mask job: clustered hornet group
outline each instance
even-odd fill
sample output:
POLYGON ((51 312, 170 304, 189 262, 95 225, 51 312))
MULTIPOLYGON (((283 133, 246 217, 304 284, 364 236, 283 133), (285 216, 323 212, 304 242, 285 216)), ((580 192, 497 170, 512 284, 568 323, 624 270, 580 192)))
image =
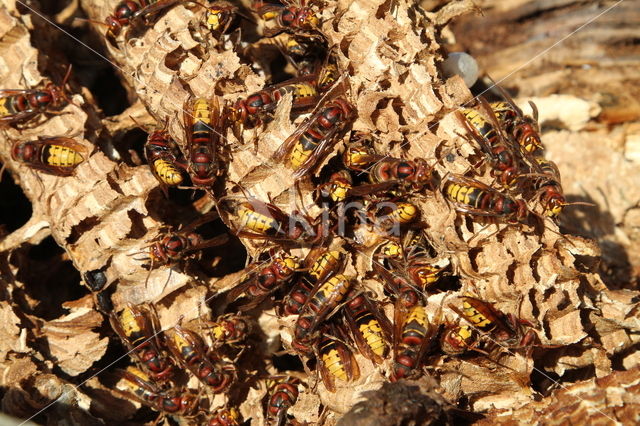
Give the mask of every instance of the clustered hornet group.
MULTIPOLYGON (((105 20, 107 41, 117 49, 166 10, 178 4, 206 9, 203 24, 217 40, 232 36, 239 21, 262 22, 263 37, 272 39, 298 75, 231 102, 215 98, 188 98, 183 105, 184 141, 175 142, 161 123, 149 134, 144 150, 149 167, 167 196, 170 186, 204 190, 215 198, 218 210, 176 232, 168 233, 153 244, 148 253, 154 265, 173 265, 202 248, 226 244, 228 234, 206 240, 195 231, 199 225, 219 216, 237 238, 265 241, 269 248, 247 265, 245 278, 226 294, 227 314, 199 322, 197 328, 177 325, 163 332, 153 305, 130 305, 110 315, 110 323, 136 364, 117 373, 126 386, 119 392, 159 412, 218 425, 234 425, 242 422, 237 406, 242 402, 233 387, 247 388, 249 381, 240 370, 238 360, 253 349, 245 344, 255 315, 274 304, 277 317, 296 317, 285 350, 300 357, 307 374, 315 368, 325 388, 331 392, 361 375, 356 352, 383 370, 389 380, 421 377, 427 353, 459 356, 470 353, 492 357, 499 348, 529 350, 539 342, 534 325, 468 293, 447 306, 459 316, 457 320, 427 319, 426 296, 444 290, 438 286, 443 277, 452 275, 426 236, 421 229, 421 211, 414 197, 439 193, 454 210, 469 217, 523 227, 557 218, 566 204, 556 164, 544 158, 535 109, 533 117, 525 115, 503 91, 503 101, 491 103, 480 96, 476 106, 455 112, 468 140, 479 151, 477 169, 490 169, 493 183, 487 184, 467 175, 437 174, 433 158, 393 158, 375 151, 376 134, 353 131, 350 127, 358 113, 349 96, 348 75, 320 28, 322 23, 313 5, 255 2, 251 10, 226 2, 203 3, 178 0, 129 0, 119 3, 105 20), (225 166, 230 160, 223 138, 228 128, 240 136, 242 127, 258 127, 270 120, 278 104, 290 94, 292 116, 311 113, 275 152, 274 159, 292 172, 295 180, 320 179, 313 199, 325 210, 316 218, 297 212, 286 213, 269 200, 215 193, 213 186, 225 177, 225 166), (368 278, 380 281, 385 294, 376 294, 344 271, 361 249, 360 229, 373 225, 380 236, 372 253, 368 278), (201 390, 184 388, 185 374, 194 376, 210 393, 229 395, 225 406, 211 407, 201 390), (351 215, 343 208, 356 201, 364 208, 351 215), (292 254, 292 247, 308 248, 304 259, 292 254), (345 149, 336 153, 335 146, 343 138, 345 149), (338 154, 323 168, 319 166, 333 154, 338 154)), ((88 154, 84 146, 64 136, 14 142, 12 158, 41 172, 69 177, 88 154)), ((65 88, 71 68, 59 86, 50 83, 42 89, 0 91, 0 122, 18 127, 34 118, 55 114, 70 101, 65 88)), ((268 424, 297 423, 287 410, 295 404, 302 386, 311 390, 313 375, 294 373, 260 378, 269 391, 263 406, 268 424)))

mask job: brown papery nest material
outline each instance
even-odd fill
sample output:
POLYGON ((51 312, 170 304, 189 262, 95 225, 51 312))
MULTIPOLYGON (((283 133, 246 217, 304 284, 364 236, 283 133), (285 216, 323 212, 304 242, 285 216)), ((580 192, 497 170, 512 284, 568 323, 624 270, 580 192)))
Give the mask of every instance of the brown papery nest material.
MULTIPOLYGON (((133 141, 138 123, 152 128, 162 122, 177 142, 183 144, 182 105, 189 96, 216 96, 229 101, 260 89, 269 81, 266 67, 248 65, 234 49, 231 36, 219 42, 201 29, 204 9, 185 3, 169 8, 145 31, 117 50, 103 39, 103 26, 73 20, 83 16, 100 22, 114 10, 115 2, 78 0, 59 10, 44 10, 49 18, 101 49, 111 61, 131 103, 127 109, 105 119, 90 64, 101 60, 92 52, 81 50, 50 24, 18 4, 7 2, 0 10, 0 88, 34 88, 48 77, 59 83, 66 69, 65 54, 82 65, 71 75, 71 101, 60 113, 20 129, 2 128, 0 156, 6 169, 2 184, 6 189, 13 178, 33 209, 28 220, 9 228, 0 242, 2 411, 25 419, 60 398, 35 419, 46 424, 67 421, 82 424, 153 421, 153 414, 137 411, 138 404, 118 394, 110 363, 124 353, 110 329, 104 299, 117 311, 128 304, 153 303, 163 328, 224 313, 226 305, 219 295, 239 283, 245 247, 251 257, 264 248, 250 239, 210 254, 205 263, 213 273, 192 272, 188 264, 150 270, 141 257, 166 226, 183 227, 214 205, 208 196, 180 203, 165 199, 149 167, 137 158, 133 141), (71 177, 46 176, 10 159, 11 142, 60 135, 73 137, 91 153, 71 177), (107 278, 99 291, 80 289, 82 276, 89 289, 96 270, 107 278)), ((435 325, 458 321, 458 314, 450 309, 466 291, 533 324, 541 343, 533 349, 452 357, 432 349, 424 359, 425 374, 417 380, 385 386, 393 365, 392 354, 380 367, 358 354, 360 378, 329 393, 314 371, 300 372, 305 382, 296 405, 288 411, 300 422, 335 425, 345 413, 352 418, 360 403, 381 415, 367 424, 401 424, 402 415, 394 416, 397 392, 420 401, 411 412, 417 425, 426 412, 452 423, 457 416, 471 422, 536 422, 539 415, 551 419, 569 413, 570 423, 638 418, 638 329, 639 292, 624 283, 607 287, 598 267, 605 245, 583 235, 569 220, 588 222, 589 207, 566 214, 561 228, 549 218, 532 227, 488 224, 456 212, 437 189, 411 198, 420 208, 424 231, 443 265, 447 265, 449 288, 427 295, 427 314, 435 325)), ((473 99, 460 77, 443 78, 438 66, 457 42, 448 23, 479 9, 470 0, 423 7, 409 1, 328 1, 319 8, 323 32, 337 56, 348 89, 346 95, 358 112, 351 130, 376 133, 375 150, 394 157, 427 159, 440 178, 477 169, 474 177, 489 185, 493 179, 474 146, 454 112, 473 99)), ((561 166, 568 200, 596 192, 592 184, 616 164, 637 174, 638 121, 610 131, 596 119, 599 101, 579 92, 553 102, 548 92, 535 99, 544 117, 564 102, 584 114, 563 119, 574 124, 542 134, 550 157, 561 166), (628 162, 611 147, 624 139, 628 162)), ((241 195, 236 184, 260 200, 271 200, 285 211, 304 206, 317 215, 313 197, 314 183, 305 177, 296 192, 290 170, 272 159, 275 151, 303 120, 289 118, 290 98, 286 97, 268 124, 224 135, 230 152, 227 174, 216 195, 241 195)), ((278 341, 291 342, 292 318, 278 319, 273 309, 249 311, 258 325, 249 355, 243 354, 236 366, 248 384, 230 395, 209 395, 211 408, 223 405, 228 396, 254 424, 263 424, 266 387, 250 377, 278 371, 271 361, 278 341)), ((606 194, 626 200, 627 208, 590 198, 624 225, 625 235, 613 232, 629 247, 637 247, 638 186, 623 178, 607 180, 606 194)), ((384 310, 393 311, 380 281, 371 278, 369 257, 375 243, 366 241, 358 252, 350 253, 347 272, 375 294, 384 310)), ((478 51, 482 68, 491 68, 478 51)), ((342 151, 348 135, 334 149, 342 151)), ((258 44, 253 51, 270 51, 258 44)))

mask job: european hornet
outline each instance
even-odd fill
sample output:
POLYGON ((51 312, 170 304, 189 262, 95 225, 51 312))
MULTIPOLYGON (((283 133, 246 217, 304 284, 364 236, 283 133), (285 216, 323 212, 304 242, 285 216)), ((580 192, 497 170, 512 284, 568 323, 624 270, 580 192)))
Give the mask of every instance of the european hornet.
POLYGON ((325 156, 329 154, 337 137, 350 123, 354 118, 354 111, 352 106, 344 97, 338 97, 326 103, 312 116, 303 122, 293 134, 287 138, 273 156, 278 161, 284 161, 289 167, 294 169, 293 175, 295 179, 299 179, 312 170, 325 156))
POLYGON ((536 183, 535 188, 540 193, 540 201, 545 215, 555 219, 561 214, 564 206, 568 205, 564 197, 560 179, 560 173, 556 165, 553 161, 547 160, 542 157, 536 157, 535 160, 544 178, 536 183))
POLYGON ((466 325, 452 324, 447 324, 440 339, 440 345, 443 352, 449 355, 459 355, 471 349, 474 349, 478 342, 478 334, 476 330, 470 326, 466 325))
POLYGON ((492 81, 493 85, 500 91, 506 102, 496 102, 489 104, 499 123, 509 136, 513 138, 523 151, 530 153, 535 153, 543 149, 539 134, 538 117, 538 111, 536 106, 533 102, 529 102, 533 112, 533 117, 525 116, 520 108, 516 106, 513 100, 505 90, 492 81))
POLYGON ((199 401, 198 397, 193 391, 186 389, 167 391, 160 389, 145 373, 138 369, 130 366, 125 370, 118 370, 117 375, 125 381, 127 391, 125 394, 132 397, 141 403, 163 413, 188 417, 197 414, 199 401))
POLYGON ((316 256, 313 249, 305 261, 306 266, 310 266, 308 272, 302 277, 298 281, 284 300, 284 311, 285 315, 292 315, 299 314, 301 309, 306 303, 315 286, 327 280, 332 276, 341 272, 344 266, 345 256, 342 252, 335 250, 328 250, 323 252, 316 256))
POLYGON ((239 411, 236 407, 223 407, 215 410, 212 414, 207 424, 209 426, 240 426, 242 423, 242 417, 239 411))
POLYGON ((521 110, 514 104, 507 102, 493 102, 490 106, 495 113, 498 120, 505 129, 507 133, 516 141, 523 150, 530 153, 534 153, 543 149, 539 134, 537 122, 538 112, 534 102, 529 102, 534 112, 534 119, 528 116, 524 116, 521 110))
POLYGON ((534 329, 532 324, 528 321, 517 318, 514 314, 505 314, 498 310, 491 304, 466 294, 462 298, 463 306, 462 311, 452 305, 448 306, 457 313, 479 331, 488 335, 493 342, 504 347, 516 349, 530 347, 538 340, 538 336, 534 329), (526 327, 530 329, 525 332, 526 327))
POLYGON ((229 197, 225 197, 219 200, 218 207, 222 217, 226 219, 227 224, 239 238, 260 239, 282 242, 301 242, 309 244, 314 244, 324 238, 327 231, 322 223, 314 221, 296 211, 289 215, 273 204, 263 202, 252 197, 246 198, 242 201, 229 197))
MULTIPOLYGON (((142 20, 145 25, 149 25, 151 16, 175 5, 183 0, 123 0, 115 8, 114 12, 106 18, 105 23, 97 22, 96 23, 107 26, 106 38, 114 45, 116 45, 116 37, 121 33, 123 28, 127 26, 135 27, 142 20)), ((128 30, 124 37, 128 39, 128 30)))
POLYGON ((273 25, 269 28, 265 28, 264 33, 265 37, 271 37, 283 32, 304 33, 318 29, 320 22, 318 18, 311 8, 305 6, 304 0, 299 5, 291 1, 284 0, 285 5, 272 4, 259 1, 254 2, 253 7, 257 12, 261 19, 273 25))
POLYGON ((177 263, 195 254, 193 253, 206 248, 219 246, 225 244, 229 239, 228 234, 222 234, 206 240, 199 234, 194 232, 196 228, 216 218, 218 214, 214 212, 207 214, 196 220, 181 230, 176 232, 170 232, 165 234, 157 241, 150 246, 149 255, 153 265, 167 265, 177 263))
POLYGON ((529 211, 524 201, 520 199, 516 200, 476 180, 457 175, 449 175, 445 181, 443 189, 446 199, 452 203, 457 211, 473 215, 496 218, 513 224, 526 221, 529 216, 529 211))
MULTIPOLYGON (((479 135, 482 139, 487 141, 490 147, 496 144, 500 138, 500 129, 489 120, 483 116, 481 112, 473 108, 469 108, 458 111, 458 116, 467 129, 471 129, 471 133, 479 135)), ((494 113, 489 107, 489 111, 492 115, 494 113)))
POLYGON ((183 119, 187 142, 187 153, 188 170, 194 185, 198 187, 209 187, 214 183, 216 178, 222 174, 219 155, 221 133, 218 129, 223 127, 223 118, 220 113, 220 107, 217 96, 210 99, 198 98, 186 100, 183 107, 183 119))
POLYGON ((278 376, 273 376, 268 379, 267 383, 269 399, 267 403, 267 417, 266 424, 270 426, 274 425, 279 426, 284 426, 286 423, 288 409, 294 405, 297 401, 299 393, 298 387, 300 383, 300 379, 290 376, 286 377, 278 376))
POLYGON ((50 82, 42 89, 6 89, 0 90, 0 126, 10 125, 20 122, 26 121, 41 113, 47 114, 59 109, 71 102, 67 96, 65 87, 71 72, 71 67, 70 65, 60 87, 50 82))
POLYGON ((336 274, 324 282, 317 284, 307 301, 301 309, 294 328, 294 339, 292 343, 295 349, 303 353, 310 353, 309 343, 315 340, 315 333, 319 327, 335 310, 344 299, 351 288, 352 280, 341 274, 336 274))
POLYGON ((537 191, 533 198, 538 198, 542 207, 543 214, 553 219, 557 219, 562 212, 565 206, 574 205, 579 205, 594 206, 590 203, 580 202, 567 202, 564 196, 561 181, 560 173, 557 166, 553 161, 540 157, 535 157, 534 169, 537 173, 531 175, 535 181, 533 188, 537 191))
POLYGON ((84 156, 88 150, 81 144, 72 139, 64 137, 56 137, 52 138, 40 138, 36 140, 23 142, 19 141, 14 142, 11 151, 12 160, 21 162, 31 168, 47 173, 60 176, 71 176, 78 165, 84 161, 84 156))
POLYGON ((406 160, 394 158, 385 158, 374 165, 370 172, 369 176, 372 184, 381 184, 387 182, 393 181, 397 184, 410 187, 413 191, 419 191, 427 186, 431 186, 432 176, 432 168, 423 158, 417 158, 413 160, 406 160))
POLYGON ((164 332, 166 345, 177 360, 215 393, 221 393, 227 390, 236 378, 236 370, 233 363, 224 361, 215 354, 212 348, 207 347, 200 336, 196 333, 179 325, 175 325, 172 329, 164 332))
POLYGON ((489 159, 492 167, 492 172, 496 177, 501 186, 505 188, 509 188, 514 186, 517 179, 521 177, 522 173, 520 169, 520 157, 514 150, 511 144, 505 137, 493 111, 484 98, 480 98, 480 105, 491 119, 489 121, 478 111, 474 109, 466 109, 458 112, 458 116, 467 131, 480 146, 482 150, 489 159))
POLYGON ((236 286, 228 293, 227 300, 234 301, 244 294, 249 301, 238 308, 241 310, 248 310, 253 308, 260 304, 264 299, 290 280, 301 267, 296 257, 283 253, 273 257, 271 262, 266 265, 262 262, 249 266, 247 276, 236 286))
POLYGON ((251 331, 251 325, 248 317, 230 313, 221 316, 216 319, 216 321, 210 322, 207 325, 210 329, 212 335, 214 347, 225 345, 233 346, 245 341, 251 331))
POLYGON ((391 379, 395 380, 405 377, 411 377, 417 374, 416 370, 420 365, 421 360, 431 340, 432 331, 424 309, 424 299, 421 291, 402 270, 388 270, 375 259, 372 264, 374 273, 382 279, 386 288, 392 295, 395 300, 394 337, 394 372, 391 379))
POLYGON ((233 105, 226 108, 226 115, 231 121, 239 124, 258 123, 261 119, 274 111, 280 101, 286 94, 291 93, 293 97, 292 106, 292 111, 301 113, 309 109, 315 105, 319 97, 313 77, 302 77, 288 80, 282 83, 267 87, 242 99, 237 100, 233 105))
POLYGON ((347 302, 343 309, 347 325, 361 354, 376 364, 381 364, 388 351, 388 347, 386 342, 391 340, 392 336, 392 328, 387 318, 365 294, 359 294, 347 302))
POLYGON ((320 197, 329 198, 332 202, 337 203, 345 201, 349 195, 353 187, 353 181, 350 173, 346 170, 341 170, 334 173, 329 177, 328 181, 318 186, 317 190, 318 198, 320 197))
POLYGON ((409 378, 414 377, 420 374, 418 370, 420 368, 423 357, 431 342, 433 332, 432 327, 427 317, 423 303, 419 303, 408 309, 398 306, 396 308, 396 313, 394 337, 394 365, 392 379, 394 381, 404 378, 409 378))
POLYGON ((337 328, 331 325, 323 327, 317 350, 318 354, 317 368, 325 386, 331 392, 336 392, 335 379, 345 382, 349 382, 358 379, 360 374, 358 365, 353 353, 340 337, 336 336, 337 328))
POLYGON ((142 305, 131 305, 124 308, 120 315, 111 314, 109 319, 112 327, 128 349, 154 381, 162 382, 171 379, 174 374, 174 364, 162 349, 162 345, 158 336, 159 322, 154 310, 142 305))
POLYGON ((144 147, 145 156, 148 163, 153 174, 162 186, 165 195, 167 194, 166 187, 179 185, 183 182, 183 178, 181 169, 187 169, 183 159, 178 160, 176 153, 176 144, 165 129, 150 132, 144 147))
POLYGON ((395 195, 399 195, 396 188, 400 188, 402 192, 409 190, 418 192, 425 188, 432 186, 432 168, 423 158, 417 158, 414 160, 409 160, 380 156, 371 167, 369 175, 370 184, 357 186, 350 191, 349 195, 358 196, 381 192, 389 192, 395 195))

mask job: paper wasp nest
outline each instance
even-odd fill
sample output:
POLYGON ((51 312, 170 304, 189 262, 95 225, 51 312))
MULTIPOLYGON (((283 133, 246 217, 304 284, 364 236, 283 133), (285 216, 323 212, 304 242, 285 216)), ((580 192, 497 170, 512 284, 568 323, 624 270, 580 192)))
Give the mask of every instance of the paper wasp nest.
MULTIPOLYGON (((145 303, 154 305, 163 328, 221 314, 227 309, 222 294, 235 286, 243 275, 237 261, 244 249, 237 244, 230 250, 215 250, 208 262, 213 274, 192 272, 188 264, 150 269, 144 254, 167 226, 184 226, 215 205, 208 197, 176 204, 165 198, 148 166, 131 153, 136 149, 128 139, 141 124, 149 129, 166 125, 169 133, 184 150, 183 104, 191 96, 231 101, 264 88, 269 78, 271 55, 278 55, 270 39, 259 39, 251 46, 236 43, 233 35, 214 38, 204 27, 205 8, 185 2, 170 7, 118 48, 103 39, 105 28, 97 24, 73 23, 95 38, 91 45, 102 46, 134 104, 118 115, 104 118, 93 93, 72 72, 70 104, 57 114, 23 128, 3 128, 0 154, 5 167, 32 205, 31 219, 3 237, 0 246, 2 340, 2 410, 23 419, 46 407, 36 420, 51 423, 65 419, 82 424, 153 420, 153 415, 136 414, 138 404, 124 399, 109 373, 116 358, 125 354, 109 325, 108 311, 145 303), (70 178, 37 173, 11 159, 12 141, 64 135, 86 146, 88 155, 70 178), (44 260, 33 259, 28 247, 46 243, 50 236, 64 251, 44 260), (89 290, 54 295, 59 287, 80 287, 80 276, 89 290)), ((541 412, 552 416, 567 405, 578 422, 596 416, 637 418, 639 401, 623 393, 637 387, 638 292, 629 286, 606 287, 598 272, 599 258, 609 256, 606 243, 563 232, 582 213, 567 213, 562 230, 549 218, 528 230, 506 224, 490 225, 454 210, 440 188, 447 177, 477 171, 474 177, 488 184, 493 178, 455 112, 473 97, 460 77, 444 78, 438 66, 446 58, 445 43, 452 43, 449 22, 476 9, 471 2, 461 1, 424 9, 409 1, 356 0, 313 4, 328 44, 338 59, 340 92, 358 113, 349 130, 374 133, 376 152, 398 158, 425 158, 441 181, 411 199, 420 209, 423 231, 447 272, 447 286, 427 295, 426 311, 435 328, 459 320, 453 309, 465 291, 531 323, 541 341, 529 352, 479 353, 457 358, 431 349, 423 359, 424 374, 401 392, 422 392, 430 408, 452 422, 460 408, 473 420, 491 421, 530 418, 541 412), (616 408, 589 409, 580 403, 593 397, 589 389, 610 399, 609 389, 618 396, 616 408)), ((315 183, 306 177, 296 186, 291 170, 272 158, 275 152, 304 119, 290 119, 291 97, 286 95, 268 124, 227 133, 227 173, 216 195, 240 197, 246 193, 290 211, 292 206, 320 214, 314 199, 315 183)), ((581 188, 593 184, 593 169, 612 170, 615 164, 637 173, 638 122, 606 137, 601 127, 595 135, 583 131, 598 113, 596 103, 576 97, 534 99, 544 120, 574 123, 543 137, 544 146, 561 167, 566 196, 581 196, 581 188), (577 117, 562 117, 555 101, 570 105, 577 117), (613 146, 624 138, 628 165, 613 146)), ((0 11, 0 79, 2 88, 33 88, 44 81, 44 74, 59 83, 67 67, 54 41, 65 36, 24 6, 8 2, 0 11)), ((297 403, 288 410, 300 423, 335 424, 357 404, 384 398, 393 362, 393 350, 379 367, 357 354, 360 377, 330 392, 313 369, 298 368, 304 382, 297 403)), ((241 380, 277 372, 271 361, 280 338, 290 350, 293 319, 278 317, 273 309, 249 312, 256 324, 254 340, 236 364, 241 380)), ((606 185, 620 184, 625 189, 604 188, 617 201, 605 207, 618 223, 625 223, 627 248, 637 245, 637 188, 614 173, 606 185)), ((363 235, 362 251, 349 251, 346 273, 355 277, 393 321, 393 307, 380 280, 371 277, 371 256, 375 248, 363 235)), ((207 395, 212 409, 232 400, 244 418, 263 424, 266 388, 255 381, 231 394, 207 395)), ((75 16, 101 22, 114 11, 115 2, 81 0, 57 11, 54 19, 70 28, 75 16)), ((244 239, 248 256, 257 256, 264 248, 262 243, 244 239)), ((348 131, 322 165, 345 148, 348 131)), ((98 61, 89 51, 78 54, 98 61)))

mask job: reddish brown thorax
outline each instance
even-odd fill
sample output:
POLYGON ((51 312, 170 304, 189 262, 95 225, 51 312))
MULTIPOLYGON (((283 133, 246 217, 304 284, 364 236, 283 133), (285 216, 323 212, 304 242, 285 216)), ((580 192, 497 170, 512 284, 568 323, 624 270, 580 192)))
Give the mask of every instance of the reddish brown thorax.
POLYGON ((34 160, 37 156, 39 149, 35 144, 30 143, 21 143, 15 144, 12 148, 12 158, 17 161, 30 162, 34 160))

